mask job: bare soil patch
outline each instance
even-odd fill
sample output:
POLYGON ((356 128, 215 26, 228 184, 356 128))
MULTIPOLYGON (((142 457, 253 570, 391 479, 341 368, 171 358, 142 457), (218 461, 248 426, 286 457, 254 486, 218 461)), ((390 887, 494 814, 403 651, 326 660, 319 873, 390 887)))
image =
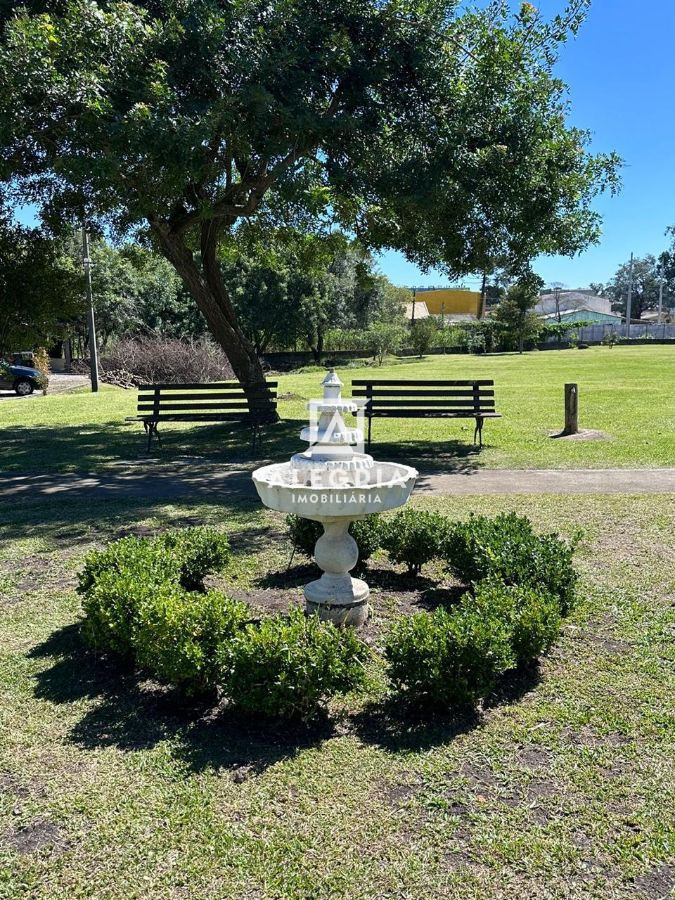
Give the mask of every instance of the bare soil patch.
POLYGON ((45 820, 38 820, 9 832, 4 836, 3 843, 11 849, 22 855, 30 854, 49 847, 57 849, 64 849, 66 844, 62 829, 58 824, 45 820))
POLYGON ((570 441, 613 441, 613 436, 603 431, 591 429, 583 429, 575 434, 554 433, 549 435, 551 438, 567 442, 570 441))

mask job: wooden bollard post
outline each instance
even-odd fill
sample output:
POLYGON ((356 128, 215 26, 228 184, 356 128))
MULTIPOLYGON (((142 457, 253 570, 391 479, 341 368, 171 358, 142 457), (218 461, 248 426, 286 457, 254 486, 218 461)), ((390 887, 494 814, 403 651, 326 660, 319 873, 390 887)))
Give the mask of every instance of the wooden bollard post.
POLYGON ((574 383, 565 384, 565 423, 563 433, 565 435, 578 434, 578 385, 574 383))

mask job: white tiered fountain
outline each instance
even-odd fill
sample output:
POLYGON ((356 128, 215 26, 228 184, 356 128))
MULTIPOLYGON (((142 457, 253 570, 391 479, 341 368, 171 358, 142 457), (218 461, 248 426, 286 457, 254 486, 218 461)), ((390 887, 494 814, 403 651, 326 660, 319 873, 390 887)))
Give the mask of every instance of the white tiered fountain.
POLYGON ((369 588, 363 580, 352 578, 349 574, 358 561, 358 547, 348 530, 351 522, 369 515, 402 506, 409 500, 418 473, 414 468, 397 463, 377 462, 369 455, 355 450, 354 445, 363 443, 363 431, 360 427, 348 428, 343 419, 344 413, 358 414, 361 404, 341 397, 342 383, 332 368, 323 381, 323 399, 309 401, 310 425, 302 430, 300 437, 310 445, 308 450, 293 456, 289 462, 267 465, 253 472, 253 480, 262 502, 269 508, 321 522, 325 531, 315 545, 315 560, 324 573, 319 579, 306 585, 304 590, 307 610, 337 624, 359 626, 367 620, 369 588))

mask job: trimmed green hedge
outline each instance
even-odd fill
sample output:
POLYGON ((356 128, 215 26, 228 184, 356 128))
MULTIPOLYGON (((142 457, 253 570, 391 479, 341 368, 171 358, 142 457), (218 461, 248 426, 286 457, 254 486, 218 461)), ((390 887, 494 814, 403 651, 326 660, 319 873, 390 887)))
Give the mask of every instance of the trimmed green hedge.
POLYGON ((561 617, 557 598, 533 588, 508 586, 498 582, 480 582, 473 592, 467 592, 457 606, 448 611, 444 608, 399 619, 392 628, 385 642, 385 656, 390 665, 390 675, 394 690, 403 693, 410 699, 440 707, 465 707, 473 705, 492 691, 500 674, 518 666, 531 664, 554 643, 559 633, 561 617))
POLYGON ((567 615, 573 604, 578 576, 573 565, 574 548, 554 534, 537 535, 528 518, 510 512, 493 517, 471 516, 467 521, 449 524, 442 546, 442 554, 450 570, 466 585, 488 578, 497 579, 509 585, 542 587, 545 591, 558 597, 562 614, 567 615))
POLYGON ((390 677, 395 691, 403 691, 409 699, 443 707, 464 707, 472 705, 491 691, 499 675, 515 664, 511 642, 512 632, 508 621, 496 615, 487 615, 485 610, 466 605, 449 611, 441 607, 430 613, 420 613, 399 619, 394 625, 385 643, 385 656, 390 665, 390 677))
MULTIPOLYGON (((287 718, 309 718, 337 694, 363 689, 370 651, 351 628, 341 629, 299 611, 251 622, 248 605, 204 588, 204 577, 226 566, 230 553, 226 538, 212 528, 191 528, 166 533, 154 539, 127 537, 88 555, 78 581, 84 609, 83 634, 92 647, 117 654, 142 667, 156 678, 191 694, 219 689, 242 710, 287 718)), ((531 666, 557 639, 562 619, 573 604, 577 575, 572 562, 574 549, 554 534, 536 535, 529 520, 510 513, 492 518, 477 516, 454 524, 438 514, 409 508, 389 518, 372 517, 352 524, 353 533, 365 558, 382 545, 394 562, 403 562, 413 574, 432 558, 444 559, 453 573, 470 587, 455 607, 398 619, 386 637, 384 650, 393 690, 419 702, 447 708, 471 706, 490 693, 501 674, 518 666, 531 666)), ((321 525, 291 516, 288 524, 298 544, 312 550, 321 525)))
POLYGON ((129 537, 111 544, 107 549, 90 553, 78 580, 85 614, 83 625, 84 638, 96 649, 115 653, 137 664, 159 680, 176 686, 190 696, 221 688, 233 703, 248 711, 287 718, 313 716, 331 696, 357 689, 364 683, 364 664, 370 652, 351 629, 342 630, 295 610, 288 616, 278 615, 260 622, 251 622, 249 606, 215 591, 203 591, 203 577, 226 564, 229 554, 226 538, 211 529, 186 529, 180 532, 169 532, 152 540, 129 537))
POLYGON ((233 640, 250 616, 249 608, 245 603, 231 599, 214 590, 204 594, 184 591, 171 585, 164 585, 149 602, 144 603, 139 610, 133 649, 137 663, 149 671, 161 681, 180 687, 187 695, 215 690, 219 683, 219 672, 218 654, 221 646, 233 640))
POLYGON ((387 552, 392 561, 405 564, 410 574, 419 574, 424 564, 439 556, 448 524, 447 518, 437 513, 418 510, 412 507, 408 507, 384 521, 382 525, 382 546, 387 552))
POLYGON ((365 664, 371 653, 351 628, 339 629, 330 623, 323 622, 315 615, 307 616, 297 607, 286 617, 278 616, 264 620, 257 625, 247 625, 232 641, 221 645, 221 682, 227 695, 240 707, 248 711, 286 718, 309 718, 333 695, 363 688, 365 680, 365 664))

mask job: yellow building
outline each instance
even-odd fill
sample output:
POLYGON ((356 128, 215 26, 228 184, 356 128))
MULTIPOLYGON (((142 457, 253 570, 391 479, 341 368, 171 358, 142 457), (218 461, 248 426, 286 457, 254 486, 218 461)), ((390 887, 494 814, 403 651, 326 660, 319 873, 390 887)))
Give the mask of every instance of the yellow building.
POLYGON ((416 302, 425 304, 429 314, 436 316, 446 315, 451 316, 469 316, 478 317, 480 309, 481 296, 480 292, 461 289, 436 289, 424 290, 416 289, 416 302))

